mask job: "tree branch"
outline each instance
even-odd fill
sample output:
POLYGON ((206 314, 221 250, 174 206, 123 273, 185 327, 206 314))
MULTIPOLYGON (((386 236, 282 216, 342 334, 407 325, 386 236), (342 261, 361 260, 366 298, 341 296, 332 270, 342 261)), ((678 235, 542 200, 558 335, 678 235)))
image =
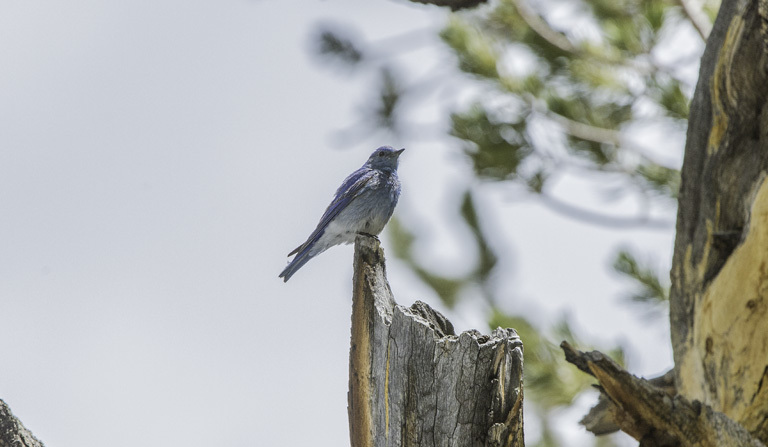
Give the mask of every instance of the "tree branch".
POLYGON ((595 126, 577 121, 552 111, 544 104, 532 95, 521 96, 534 111, 551 120, 563 128, 563 131, 570 136, 583 140, 604 144, 609 144, 626 149, 637 155, 644 161, 661 166, 665 166, 665 164, 655 160, 644 151, 634 142, 623 140, 621 131, 602 127, 595 126))
POLYGON ((621 135, 620 131, 604 128, 594 126, 576 121, 554 112, 546 108, 539 111, 563 127, 568 134, 577 138, 589 141, 612 144, 618 146, 621 141, 621 135))
POLYGON ((551 28, 547 22, 525 3, 525 0, 512 0, 521 17, 532 30, 549 43, 562 51, 570 53, 579 53, 579 49, 563 34, 551 28))
POLYGON ((542 203, 552 210, 565 216, 597 225, 616 228, 630 228, 639 227, 661 229, 668 229, 673 227, 673 222, 653 219, 646 215, 642 215, 629 217, 613 216, 591 211, 560 200, 549 194, 542 192, 538 194, 542 198, 542 203))
MULTIPOLYGON (((601 393, 598 398, 598 403, 584 416, 580 422, 586 429, 596 435, 611 434, 622 429, 616 422, 621 417, 619 413, 621 410, 606 394, 601 393)), ((676 389, 674 383, 674 371, 671 370, 661 376, 647 380, 651 385, 670 395, 676 395, 676 389)), ((595 386, 599 389, 601 387, 595 386)))
POLYGON ((763 443, 756 439, 742 426, 725 415, 698 401, 690 402, 682 396, 673 396, 648 382, 629 373, 608 357, 598 351, 582 352, 575 349, 568 343, 564 341, 560 345, 564 352, 566 360, 597 379, 602 391, 617 406, 616 421, 621 429, 645 445, 671 446, 676 445, 695 447, 724 447, 735 446, 765 447, 763 443))

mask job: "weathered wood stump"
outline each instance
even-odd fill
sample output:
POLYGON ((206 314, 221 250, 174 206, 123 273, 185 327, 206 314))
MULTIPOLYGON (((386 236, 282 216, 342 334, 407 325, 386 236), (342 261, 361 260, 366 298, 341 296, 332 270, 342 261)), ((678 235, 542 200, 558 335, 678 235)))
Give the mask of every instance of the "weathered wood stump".
POLYGON ((376 238, 361 236, 356 239, 354 265, 352 331, 350 358, 349 414, 351 447, 386 446, 510 446, 523 447, 523 353, 521 340, 513 329, 495 329, 489 337, 473 330, 456 335, 450 322, 438 312, 419 301, 409 308, 396 304, 386 278, 383 253, 376 238))

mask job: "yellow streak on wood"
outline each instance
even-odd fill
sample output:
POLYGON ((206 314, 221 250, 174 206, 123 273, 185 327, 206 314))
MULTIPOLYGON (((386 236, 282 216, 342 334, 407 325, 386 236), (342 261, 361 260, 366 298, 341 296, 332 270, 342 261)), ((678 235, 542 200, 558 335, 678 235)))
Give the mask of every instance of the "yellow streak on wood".
MULTIPOLYGON (((679 367, 680 375, 683 379, 682 383, 678 384, 680 393, 692 399, 696 399, 709 404, 701 355, 692 345, 698 337, 699 325, 694 325, 690 333, 687 343, 692 348, 687 350, 685 357, 681 359, 679 367)), ((698 263, 693 263, 693 247, 691 243, 686 249, 683 267, 685 272, 683 285, 681 289, 693 294, 694 308, 694 313, 700 309, 702 297, 699 288, 704 279, 713 241, 714 226, 713 221, 707 220, 705 224, 707 233, 707 237, 702 250, 701 258, 698 263)), ((720 209, 719 200, 715 205, 714 219, 719 221, 720 209)))
POLYGON ((742 244, 737 247, 704 293, 701 304, 695 308, 694 320, 697 324, 694 335, 694 349, 701 361, 700 366, 705 374, 702 378, 708 377, 711 383, 706 390, 708 403, 751 430, 766 416, 768 404, 768 386, 761 386, 761 380, 768 365, 768 181, 762 181, 754 196, 747 235, 742 244))
POLYGON ((711 156, 718 151, 728 128, 729 121, 728 110, 734 108, 737 103, 736 90, 731 86, 730 71, 733 66, 734 51, 739 47, 745 24, 741 14, 736 14, 729 25, 717 62, 710 85, 712 108, 712 124, 708 142, 707 154, 711 156), (724 92, 725 98, 721 97, 724 92))

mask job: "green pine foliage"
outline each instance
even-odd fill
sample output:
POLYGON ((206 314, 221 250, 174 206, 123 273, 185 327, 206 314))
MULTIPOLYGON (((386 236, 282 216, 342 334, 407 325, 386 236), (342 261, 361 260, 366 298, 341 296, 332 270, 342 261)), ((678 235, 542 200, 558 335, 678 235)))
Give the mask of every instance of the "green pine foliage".
POLYGON ((475 171, 478 177, 494 180, 505 180, 517 178, 520 164, 533 152, 524 134, 526 125, 524 120, 515 121, 505 120, 490 117, 482 104, 477 103, 468 110, 462 113, 455 113, 450 116, 453 125, 451 134, 462 140, 465 152, 471 160, 475 171))
POLYGON ((532 117, 544 118, 560 128, 569 156, 556 162, 573 164, 584 162, 598 172, 629 172, 633 194, 647 194, 649 182, 655 191, 675 197, 679 182, 676 174, 645 176, 675 169, 655 162, 648 156, 633 156, 636 143, 625 144, 621 131, 636 120, 678 121, 687 119, 689 99, 682 83, 670 69, 655 62, 654 52, 659 48, 669 22, 679 23, 679 15, 671 4, 659 1, 588 1, 574 14, 600 36, 597 40, 573 39, 547 22, 545 17, 520 0, 504 0, 485 13, 453 16, 441 34, 442 40, 455 52, 461 70, 493 86, 499 96, 507 96, 509 101, 495 101, 505 108, 510 101, 519 104, 519 113, 512 114, 478 102, 451 114, 453 135, 465 142, 465 151, 473 163, 477 174, 485 178, 499 180, 518 180, 536 185, 533 192, 546 192, 548 178, 537 171, 535 181, 524 170, 527 165, 553 165, 551 158, 527 127, 532 117), (531 57, 528 66, 507 70, 501 60, 506 48, 522 46, 531 57), (654 104, 657 112, 648 117, 648 104, 654 104))
POLYGON ((668 281, 663 281, 658 271, 653 268, 643 264, 637 260, 636 256, 626 249, 622 249, 617 254, 613 266, 614 270, 634 283, 634 290, 629 295, 630 299, 636 302, 656 305, 660 304, 665 305, 669 302, 669 290, 670 286, 668 281))

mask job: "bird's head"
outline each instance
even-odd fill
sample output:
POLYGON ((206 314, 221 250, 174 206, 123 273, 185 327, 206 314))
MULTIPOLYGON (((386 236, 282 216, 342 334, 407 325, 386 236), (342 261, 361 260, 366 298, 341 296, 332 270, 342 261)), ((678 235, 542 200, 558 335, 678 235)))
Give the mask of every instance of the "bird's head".
POLYGON ((366 163, 367 166, 373 169, 378 169, 388 171, 393 171, 397 169, 399 156, 405 149, 396 150, 390 146, 382 146, 375 150, 370 156, 366 163))

